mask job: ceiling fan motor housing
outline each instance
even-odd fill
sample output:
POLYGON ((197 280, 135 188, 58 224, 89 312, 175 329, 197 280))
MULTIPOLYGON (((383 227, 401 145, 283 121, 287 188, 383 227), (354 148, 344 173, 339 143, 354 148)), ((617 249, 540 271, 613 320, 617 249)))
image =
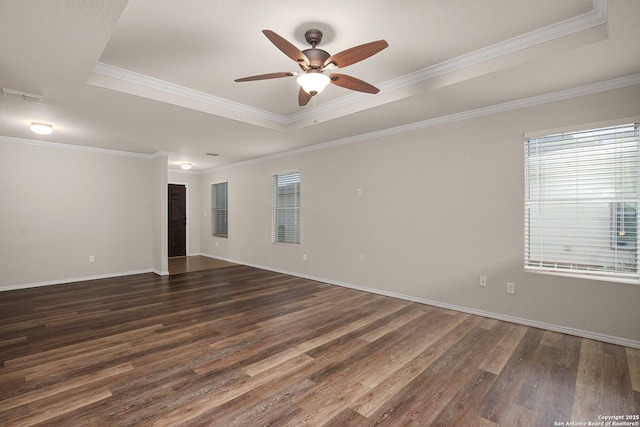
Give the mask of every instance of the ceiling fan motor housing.
POLYGON ((313 48, 321 42, 323 35, 323 34, 320 30, 316 29, 310 29, 305 32, 305 38, 308 44, 312 45, 313 48))
POLYGON ((320 69, 324 67, 325 61, 329 58, 330 54, 322 49, 317 49, 316 45, 320 44, 323 34, 320 30, 316 29, 310 29, 305 32, 305 39, 312 47, 311 49, 307 49, 301 52, 309 59, 309 67, 311 70, 320 69))
POLYGON ((309 68, 313 70, 314 69, 319 69, 323 68, 326 60, 330 57, 329 53, 321 49, 313 48, 302 51, 309 60, 309 68))
POLYGON ((309 62, 309 69, 313 70, 323 68, 324 66, 324 62, 329 58, 330 54, 322 49, 317 49, 316 45, 320 44, 323 34, 320 30, 316 29, 310 29, 305 32, 305 39, 312 47, 311 49, 307 49, 301 52, 308 58, 309 62))

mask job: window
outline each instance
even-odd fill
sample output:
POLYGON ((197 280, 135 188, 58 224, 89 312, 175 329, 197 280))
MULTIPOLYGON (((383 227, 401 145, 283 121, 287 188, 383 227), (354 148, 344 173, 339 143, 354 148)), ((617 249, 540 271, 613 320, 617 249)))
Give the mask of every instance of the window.
POLYGON ((276 243, 300 245, 300 172, 292 172, 290 173, 278 174, 273 176, 272 211, 272 242, 276 243))
POLYGON ((525 139, 525 268, 529 270, 635 282, 639 278, 637 249, 639 166, 639 135, 638 124, 618 126, 525 139))
POLYGON ((228 237, 228 199, 227 182, 221 182, 223 183, 212 184, 212 234, 221 237, 228 237))
POLYGON ((613 231, 613 243, 617 248, 624 249, 626 248, 635 250, 637 238, 637 230, 636 226, 637 222, 637 214, 635 203, 626 203, 618 202, 614 204, 615 213, 612 216, 615 221, 613 231))

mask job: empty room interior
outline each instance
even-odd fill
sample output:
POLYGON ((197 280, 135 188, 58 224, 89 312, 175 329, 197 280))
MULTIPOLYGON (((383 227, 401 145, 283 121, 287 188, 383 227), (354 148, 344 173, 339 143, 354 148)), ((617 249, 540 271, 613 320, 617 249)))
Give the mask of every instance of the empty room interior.
POLYGON ((320 426, 497 426, 640 425, 640 249, 638 233, 640 202, 640 1, 630 0, 345 1, 0 0, 0 425, 13 426, 315 425, 320 426))

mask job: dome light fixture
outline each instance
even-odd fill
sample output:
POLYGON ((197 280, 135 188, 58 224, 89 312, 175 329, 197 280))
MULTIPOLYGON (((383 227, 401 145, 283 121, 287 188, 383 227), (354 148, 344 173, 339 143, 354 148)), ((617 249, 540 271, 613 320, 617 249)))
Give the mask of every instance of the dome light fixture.
POLYGON ((306 72, 306 73, 299 75, 296 80, 305 92, 313 96, 322 92, 325 88, 331 81, 330 77, 326 75, 321 72, 306 72))
POLYGON ((192 164, 187 162, 182 162, 180 166, 182 170, 188 170, 192 168, 192 164))
POLYGON ((37 122, 32 122, 30 127, 31 131, 41 135, 47 135, 52 133, 53 131, 53 126, 50 124, 43 123, 37 122))

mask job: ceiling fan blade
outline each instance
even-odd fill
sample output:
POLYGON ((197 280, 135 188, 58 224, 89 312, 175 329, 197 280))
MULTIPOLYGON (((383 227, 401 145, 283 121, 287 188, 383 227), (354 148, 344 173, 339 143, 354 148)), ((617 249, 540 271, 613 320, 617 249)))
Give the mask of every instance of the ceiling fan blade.
POLYGON ((309 64, 309 60, 304 53, 302 53, 299 49, 282 37, 276 33, 270 30, 264 30, 262 31, 265 35, 273 44, 290 58, 294 60, 306 70, 309 64))
POLYGON ((270 79, 285 77, 294 76, 295 74, 291 72, 277 72, 275 73, 271 73, 259 75, 252 76, 236 79, 233 81, 237 82, 241 82, 270 79))
POLYGON ((331 82, 336 85, 352 90, 373 94, 377 94, 379 91, 379 89, 372 85, 366 82, 351 76, 342 74, 330 74, 331 82))
POLYGON ((388 47, 388 43, 384 39, 357 46, 338 53, 331 56, 325 61, 324 65, 325 67, 332 63, 338 67, 341 68, 354 64, 367 58, 375 54, 388 47))
POLYGON ((298 97, 299 106, 304 106, 309 102, 312 97, 312 95, 311 95, 306 92, 300 86, 298 97))

